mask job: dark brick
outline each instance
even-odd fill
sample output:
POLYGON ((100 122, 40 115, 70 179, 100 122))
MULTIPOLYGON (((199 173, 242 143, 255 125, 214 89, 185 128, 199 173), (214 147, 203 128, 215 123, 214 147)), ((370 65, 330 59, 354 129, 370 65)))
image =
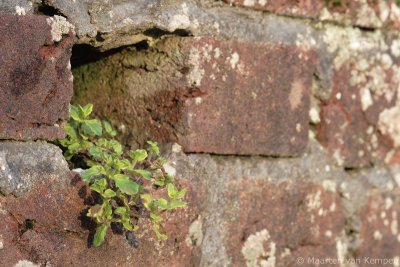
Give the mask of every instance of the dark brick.
POLYGON ((69 60, 74 37, 73 32, 65 33, 61 41, 61 35, 54 37, 58 40, 53 40, 52 33, 58 24, 46 16, 17 16, 2 14, 0 18, 0 49, 1 53, 0 62, 0 117, 0 139, 15 139, 19 140, 36 139, 55 139, 63 136, 63 132, 57 125, 68 118, 68 107, 73 90, 72 76, 69 66, 69 60))

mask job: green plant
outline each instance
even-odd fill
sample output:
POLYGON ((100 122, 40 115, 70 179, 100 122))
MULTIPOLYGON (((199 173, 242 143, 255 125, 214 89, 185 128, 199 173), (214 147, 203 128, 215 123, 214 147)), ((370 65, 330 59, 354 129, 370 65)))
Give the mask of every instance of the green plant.
POLYGON ((70 106, 70 120, 64 127, 66 137, 58 142, 65 150, 64 156, 69 160, 78 154, 89 167, 80 174, 82 178, 99 196, 99 202, 89 209, 87 216, 93 219, 97 224, 96 230, 92 244, 96 247, 103 243, 108 229, 114 224, 123 228, 127 235, 138 230, 138 220, 145 217, 151 221, 153 230, 159 240, 164 240, 168 237, 162 232, 160 223, 164 221, 164 214, 178 208, 186 207, 187 203, 181 200, 186 195, 186 188, 178 189, 174 184, 174 178, 165 171, 163 167, 167 160, 160 156, 160 152, 156 142, 148 141, 148 149, 139 149, 125 153, 121 144, 115 138, 116 132, 108 122, 89 118, 94 106, 89 104, 85 106, 70 106), (159 190, 164 197, 155 197, 154 193, 159 190))

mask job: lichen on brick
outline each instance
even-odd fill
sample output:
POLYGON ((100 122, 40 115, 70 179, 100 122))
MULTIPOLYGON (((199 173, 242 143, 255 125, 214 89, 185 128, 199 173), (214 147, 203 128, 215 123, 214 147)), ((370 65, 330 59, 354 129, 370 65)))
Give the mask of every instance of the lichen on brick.
POLYGON ((276 243, 272 241, 268 230, 264 229, 251 235, 247 238, 241 250, 242 255, 245 259, 247 267, 275 267, 276 261, 276 255, 275 257, 276 249, 276 243), (268 248, 266 251, 266 247, 268 248))
POLYGON ((70 31, 74 33, 74 25, 73 25, 66 20, 66 18, 61 16, 55 15, 56 16, 47 18, 47 22, 51 27, 51 29, 52 41, 57 42, 61 41, 63 36, 63 35, 67 35, 70 31))

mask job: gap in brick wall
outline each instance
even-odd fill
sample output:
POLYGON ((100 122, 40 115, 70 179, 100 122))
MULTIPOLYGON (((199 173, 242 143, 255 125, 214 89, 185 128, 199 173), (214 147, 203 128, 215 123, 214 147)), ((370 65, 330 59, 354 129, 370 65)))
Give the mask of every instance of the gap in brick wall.
POLYGON ((78 44, 73 46, 71 60, 71 67, 74 68, 87 64, 92 63, 115 54, 119 53, 128 47, 133 47, 137 50, 144 50, 149 48, 148 41, 142 41, 134 45, 120 47, 108 50, 104 52, 99 51, 94 47, 90 45, 84 44, 78 44))
POLYGON ((50 16, 58 15, 63 16, 63 14, 58 10, 52 6, 49 5, 44 2, 46 1, 43 1, 35 7, 35 14, 50 16))

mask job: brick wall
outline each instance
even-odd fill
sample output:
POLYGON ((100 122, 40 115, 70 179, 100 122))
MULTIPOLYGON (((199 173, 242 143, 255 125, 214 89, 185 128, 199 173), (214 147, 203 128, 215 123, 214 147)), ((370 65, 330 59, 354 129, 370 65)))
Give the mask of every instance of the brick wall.
POLYGON ((375 266, 400 266, 400 38, 399 34, 400 8, 395 1, 327 1, 318 0, 290 1, 211 0, 175 1, 40 1, 12 0, 0 2, 0 178, 0 262, 0 266, 315 266, 324 259, 323 266, 371 266, 371 260, 392 260, 375 266), (77 174, 70 171, 59 149, 49 142, 62 136, 61 126, 68 118, 68 103, 94 103, 96 115, 108 119, 118 129, 122 143, 135 149, 149 139, 159 141, 171 163, 168 167, 188 189, 189 206, 168 219, 165 228, 170 234, 168 241, 159 244, 151 233, 143 232, 138 236, 139 248, 133 248, 119 235, 108 235, 105 245, 91 249, 87 239, 93 227, 85 218, 89 193, 77 174), (34 229, 27 229, 27 224, 33 221, 34 229))

